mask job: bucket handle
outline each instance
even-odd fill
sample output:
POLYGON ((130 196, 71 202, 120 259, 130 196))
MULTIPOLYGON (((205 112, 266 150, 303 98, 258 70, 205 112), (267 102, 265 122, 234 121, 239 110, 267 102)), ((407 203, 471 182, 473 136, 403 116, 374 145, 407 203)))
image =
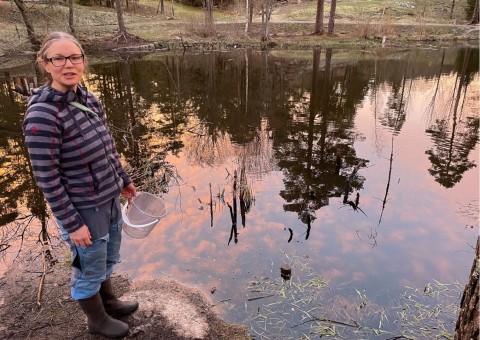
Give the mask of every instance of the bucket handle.
POLYGON ((149 223, 140 225, 134 224, 128 219, 127 215, 126 210, 128 206, 128 203, 126 203, 122 205, 121 213, 122 211, 122 218, 124 221, 126 223, 131 226, 135 228, 141 228, 150 226, 153 224, 158 222, 160 220, 156 219, 149 223))

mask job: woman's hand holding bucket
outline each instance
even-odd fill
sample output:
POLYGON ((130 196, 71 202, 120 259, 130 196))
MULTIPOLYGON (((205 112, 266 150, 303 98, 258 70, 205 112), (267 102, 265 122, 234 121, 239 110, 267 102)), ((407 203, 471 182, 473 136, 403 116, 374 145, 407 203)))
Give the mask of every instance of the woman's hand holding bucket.
POLYGON ((132 204, 131 203, 132 197, 135 197, 137 194, 135 186, 131 183, 126 186, 125 186, 121 192, 122 197, 123 197, 128 200, 128 205, 132 204))

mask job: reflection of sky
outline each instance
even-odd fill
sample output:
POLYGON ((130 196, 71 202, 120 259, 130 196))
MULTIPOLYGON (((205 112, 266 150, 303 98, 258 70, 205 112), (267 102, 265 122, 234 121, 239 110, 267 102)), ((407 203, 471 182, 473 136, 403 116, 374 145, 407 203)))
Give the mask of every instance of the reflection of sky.
MULTIPOLYGON (((457 211, 463 206, 478 198, 479 167, 474 168, 464 173, 462 181, 449 190, 441 187, 427 171, 432 166, 425 151, 431 147, 431 141, 425 133, 427 125, 424 113, 426 100, 422 95, 425 84, 418 80, 412 90, 405 123, 394 142, 394 160, 388 198, 381 224, 378 225, 388 178, 391 143, 391 131, 377 123, 375 128, 373 100, 367 97, 357 112, 355 129, 365 137, 355 143, 357 157, 370 160, 368 167, 359 171, 366 180, 360 194, 360 206, 367 216, 342 205, 342 198, 330 198, 330 204, 316 212, 317 219, 313 222, 309 239, 305 240, 306 229, 295 213, 283 212, 284 201, 278 193, 284 188, 282 172, 271 172, 253 183, 255 203, 247 215, 246 227, 242 228, 239 213, 238 220, 239 243, 227 245, 230 234, 231 222, 228 207, 218 202, 215 207, 213 228, 210 224, 210 215, 207 204, 210 196, 209 182, 214 195, 225 187, 225 200, 231 203, 231 183, 225 169, 232 173, 236 167, 235 158, 216 168, 188 165, 183 154, 168 157, 167 161, 176 166, 183 179, 181 187, 172 187, 166 197, 169 213, 147 239, 138 240, 125 237, 121 270, 127 271, 131 277, 148 276, 172 278, 188 284, 198 285, 207 292, 213 286, 218 288, 214 300, 231 299, 242 309, 245 301, 247 283, 257 277, 278 277, 280 265, 288 260, 287 256, 300 255, 308 256, 309 262, 319 275, 326 279, 331 287, 345 287, 343 295, 354 295, 354 289, 366 289, 379 305, 387 305, 389 300, 404 291, 404 286, 422 287, 433 279, 443 283, 466 282, 473 259, 472 250, 478 231, 464 226, 468 223, 457 211), (293 230, 293 240, 288 244, 289 228, 293 230), (380 149, 375 147, 375 134, 382 145, 380 149), (373 240, 368 238, 375 233, 376 246, 372 247, 373 240)), ((479 144, 469 157, 479 164, 479 144)), ((238 310, 229 317, 242 321, 238 310)), ((377 96, 386 96, 388 88, 377 96)))
MULTIPOLYGON (((471 222, 457 211, 478 198, 479 168, 475 167, 465 172, 461 181, 449 190, 443 187, 427 172, 432 166, 425 151, 433 148, 431 136, 424 131, 438 118, 447 117, 452 104, 452 90, 456 83, 455 75, 442 75, 434 110, 430 111, 429 103, 436 85, 436 80, 417 79, 405 86, 410 90, 405 92, 406 120, 394 142, 394 158, 388 199, 380 226, 379 221, 388 178, 392 131, 379 123, 391 96, 390 84, 380 84, 375 99, 370 91, 356 110, 354 133, 359 137, 354 144, 356 157, 369 160, 368 167, 360 169, 359 175, 366 177, 360 193, 360 206, 367 216, 341 204, 343 197, 331 198, 328 205, 316 211, 316 218, 306 241, 306 227, 294 212, 283 212, 285 202, 279 193, 284 189, 284 174, 269 163, 275 152, 271 151, 276 131, 261 135, 259 145, 249 145, 245 148, 232 145, 230 135, 218 135, 216 141, 198 138, 208 130, 200 130, 200 118, 190 116, 185 130, 193 126, 198 134, 185 134, 182 141, 185 146, 177 156, 169 155, 166 161, 175 166, 182 179, 179 186, 173 186, 165 197, 169 213, 147 238, 139 240, 125 236, 122 248, 123 261, 118 272, 127 272, 131 278, 150 277, 171 278, 183 283, 198 286, 207 293, 214 285, 217 289, 211 300, 215 302, 228 298, 236 307, 226 315, 227 319, 242 322, 245 318, 244 304, 248 293, 245 288, 249 282, 262 277, 279 278, 279 266, 295 257, 301 257, 326 281, 342 305, 355 305, 355 289, 364 290, 375 305, 385 307, 403 292, 406 286, 421 288, 433 279, 443 283, 466 282, 473 261, 472 248, 478 231, 465 226, 471 222), (213 197, 225 189, 225 201, 232 203, 232 178, 226 176, 237 169, 242 150, 247 150, 248 169, 255 171, 248 178, 256 200, 246 218, 246 228, 242 227, 238 212, 238 244, 228 242, 231 230, 231 219, 227 205, 215 199, 213 228, 210 224, 209 199, 211 182, 213 197), (293 230, 293 240, 288 244, 289 228, 293 230), (254 149, 261 150, 260 154, 252 154, 254 149), (213 150, 214 143, 221 146, 213 150), (202 158, 197 156, 202 149, 202 158)), ((463 105, 462 119, 473 112, 478 113, 478 76, 468 90, 468 98, 463 105)), ((153 104, 144 121, 168 121, 159 104, 153 104)), ((298 105, 297 120, 305 123, 309 94, 306 89, 303 93, 305 101, 298 105)), ((468 157, 478 165, 480 148, 478 144, 468 157)), ((168 136, 161 135, 150 144, 163 145, 168 136)), ((263 133, 270 123, 266 117, 261 126, 263 133)), ((293 266, 293 274, 299 276, 300 268, 293 266)), ((100 91, 93 82, 90 89, 96 92, 100 91)), ((189 110, 195 111, 195 107, 189 104, 189 110)))

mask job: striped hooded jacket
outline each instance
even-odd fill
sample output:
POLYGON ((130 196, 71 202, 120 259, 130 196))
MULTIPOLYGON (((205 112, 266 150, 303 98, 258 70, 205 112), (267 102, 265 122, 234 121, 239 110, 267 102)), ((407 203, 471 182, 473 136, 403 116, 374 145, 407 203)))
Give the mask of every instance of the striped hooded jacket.
POLYGON ((48 202, 54 215, 60 221, 66 232, 72 232, 80 228, 84 223, 77 210, 98 206, 119 195, 123 187, 132 182, 122 166, 116 148, 105 119, 104 111, 97 99, 84 88, 78 86, 76 93, 70 91, 64 94, 47 85, 32 90, 28 102, 28 106, 23 125, 23 131, 35 179, 48 202), (88 113, 69 104, 74 101, 81 103, 97 114, 88 113))

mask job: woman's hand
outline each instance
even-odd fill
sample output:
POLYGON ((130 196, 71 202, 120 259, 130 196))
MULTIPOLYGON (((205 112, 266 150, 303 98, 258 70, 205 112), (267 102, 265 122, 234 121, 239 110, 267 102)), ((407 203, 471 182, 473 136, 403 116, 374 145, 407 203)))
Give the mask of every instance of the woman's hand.
POLYGON ((128 205, 132 204, 131 203, 132 197, 136 196, 137 192, 136 191, 135 185, 134 187, 133 183, 131 183, 126 186, 125 186, 121 192, 122 197, 123 197, 128 200, 128 205))
POLYGON ((86 247, 92 245, 91 236, 88 227, 84 225, 75 231, 69 234, 71 240, 74 245, 79 246, 86 247))

